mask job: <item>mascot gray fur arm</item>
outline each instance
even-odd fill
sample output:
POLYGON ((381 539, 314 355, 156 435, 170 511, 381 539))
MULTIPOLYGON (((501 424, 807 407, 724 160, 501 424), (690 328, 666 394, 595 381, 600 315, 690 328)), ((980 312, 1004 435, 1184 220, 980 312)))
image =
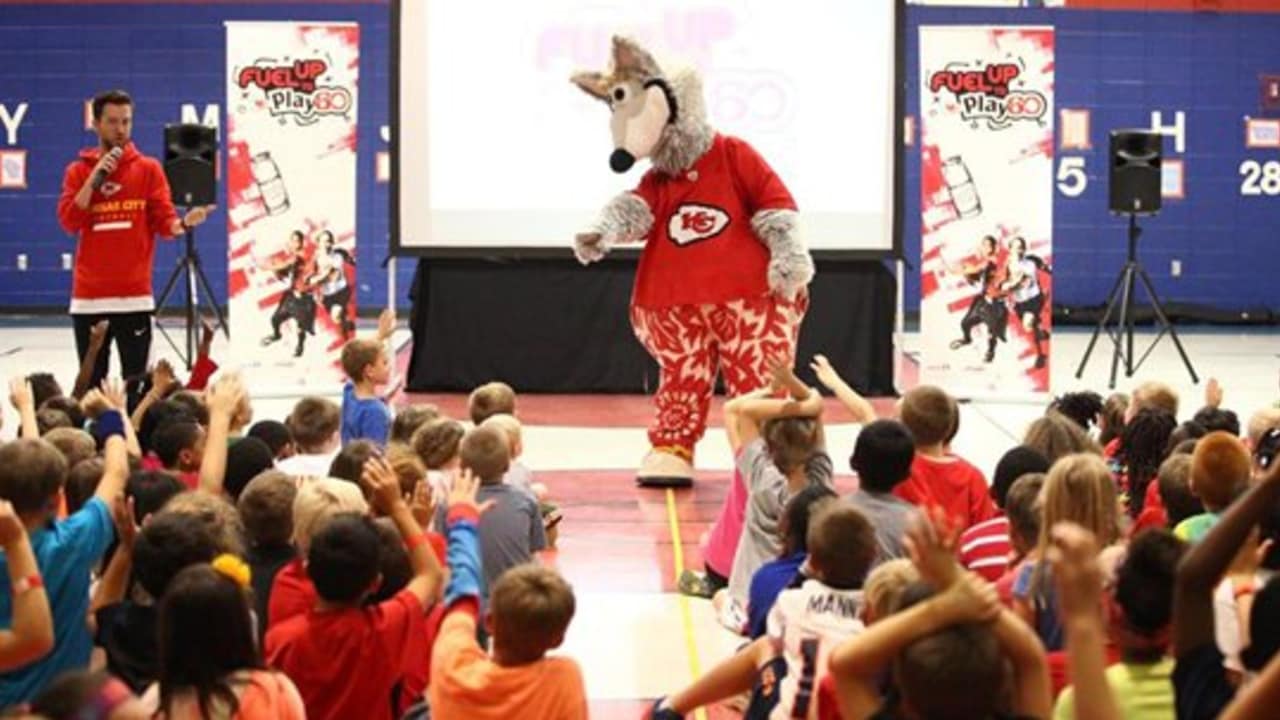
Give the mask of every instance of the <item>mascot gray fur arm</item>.
POLYGON ((629 192, 624 192, 615 197, 604 207, 598 220, 588 231, 577 234, 575 238, 575 255, 583 265, 600 260, 617 244, 642 241, 652 228, 654 219, 650 208, 639 196, 629 192))
POLYGON ((755 212, 751 222, 753 231, 769 250, 771 257, 767 274, 768 284, 772 292, 782 298, 793 299, 809 284, 815 273, 814 262, 798 233, 798 213, 792 210, 778 209, 767 209, 755 212))

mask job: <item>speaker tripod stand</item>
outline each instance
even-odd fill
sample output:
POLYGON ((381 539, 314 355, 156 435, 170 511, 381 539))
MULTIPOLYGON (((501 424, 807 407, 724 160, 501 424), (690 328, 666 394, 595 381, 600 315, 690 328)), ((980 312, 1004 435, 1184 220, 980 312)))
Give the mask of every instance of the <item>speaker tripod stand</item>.
POLYGON ((1170 336, 1193 382, 1198 384, 1199 379, 1179 338, 1163 307, 1148 275, 1137 258, 1137 242, 1142 231, 1136 222, 1136 214, 1131 212, 1129 216, 1127 260, 1110 294, 1106 309, 1094 331, 1077 370, 1076 378, 1080 379, 1101 333, 1105 331, 1114 344, 1109 389, 1115 388, 1120 358, 1124 358, 1126 377, 1132 377, 1166 333, 1170 336), (1135 283, 1140 280, 1147 293, 1160 331, 1141 358, 1134 362, 1134 329, 1135 321, 1133 305, 1135 283), (1118 318, 1114 330, 1109 326, 1112 316, 1118 313, 1118 318))
POLYGON ((229 330, 222 311, 217 304, 208 280, 203 271, 201 261, 194 240, 193 228, 186 228, 183 253, 170 275, 157 301, 157 311, 164 308, 177 288, 179 279, 183 280, 186 291, 183 307, 186 321, 185 338, 185 355, 158 319, 156 328, 182 360, 187 370, 191 371, 195 359, 196 337, 200 329, 197 319, 198 309, 207 304, 216 320, 215 329, 221 329, 229 340, 229 330))

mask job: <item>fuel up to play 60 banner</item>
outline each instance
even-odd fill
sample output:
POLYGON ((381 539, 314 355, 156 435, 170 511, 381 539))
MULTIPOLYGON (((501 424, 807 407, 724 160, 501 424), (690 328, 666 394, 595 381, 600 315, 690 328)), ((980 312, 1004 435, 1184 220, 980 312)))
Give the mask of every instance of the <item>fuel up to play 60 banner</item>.
POLYGON ((922 194, 921 365, 923 381, 944 386, 956 395, 1021 395, 1048 392, 1051 313, 1054 32, 1048 27, 921 26, 920 31, 922 194))
POLYGON ((257 382, 276 384, 329 384, 341 378, 336 364, 345 338, 353 331, 355 314, 355 237, 357 103, 359 28, 356 24, 268 22, 227 24, 227 182, 229 222, 229 302, 233 328, 231 350, 234 364, 251 368, 257 382))

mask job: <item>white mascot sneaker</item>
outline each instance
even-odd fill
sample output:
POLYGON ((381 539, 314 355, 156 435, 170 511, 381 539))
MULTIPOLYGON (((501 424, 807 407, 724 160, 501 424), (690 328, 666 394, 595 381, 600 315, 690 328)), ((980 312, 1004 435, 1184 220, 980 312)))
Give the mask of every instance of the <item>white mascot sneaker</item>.
POLYGON ((642 487, 659 487, 686 488, 692 486, 694 471, 692 464, 678 455, 657 450, 650 450, 643 460, 637 474, 637 484, 642 487))

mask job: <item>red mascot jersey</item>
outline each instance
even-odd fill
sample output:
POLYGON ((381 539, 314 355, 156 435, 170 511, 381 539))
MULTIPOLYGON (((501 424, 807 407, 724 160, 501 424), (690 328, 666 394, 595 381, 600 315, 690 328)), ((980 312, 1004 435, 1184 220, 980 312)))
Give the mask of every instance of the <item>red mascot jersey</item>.
POLYGON ((59 222, 68 233, 79 236, 73 277, 70 313, 114 313, 148 311, 154 308, 152 293, 152 270, 156 235, 167 236, 178 217, 170 196, 170 188, 161 166, 155 159, 144 156, 131 143, 126 146, 116 169, 99 190, 93 191, 88 209, 77 208, 73 200, 101 156, 101 148, 85 149, 66 169, 58 210, 59 222))
POLYGON ((686 304, 713 304, 737 299, 758 297, 768 293, 767 270, 771 253, 751 229, 751 220, 756 212, 767 209, 796 210, 795 202, 784 184, 755 149, 741 139, 717 134, 709 150, 688 170, 674 177, 650 168, 634 192, 647 204, 655 218, 639 262, 632 304, 650 310, 686 304))

